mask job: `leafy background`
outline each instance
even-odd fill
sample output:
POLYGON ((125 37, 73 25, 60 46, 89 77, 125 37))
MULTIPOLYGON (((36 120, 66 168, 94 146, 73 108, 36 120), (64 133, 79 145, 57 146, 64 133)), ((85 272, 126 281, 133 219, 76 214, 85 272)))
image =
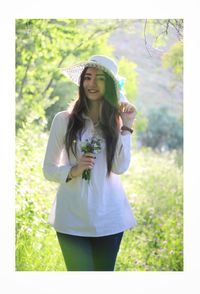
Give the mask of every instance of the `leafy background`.
POLYGON ((100 54, 107 55, 116 59, 119 65, 119 74, 126 77, 125 89, 128 100, 136 105, 138 112, 132 144, 132 160, 129 170, 120 177, 138 223, 136 228, 125 233, 116 264, 116 271, 183 271, 183 141, 182 88, 183 60, 183 21, 179 19, 152 20, 84 19, 16 19, 16 26, 16 271, 66 271, 54 230, 47 224, 48 214, 56 194, 57 184, 46 181, 42 173, 42 167, 50 126, 55 113, 66 109, 68 104, 77 95, 77 88, 61 74, 60 68, 86 59, 94 54, 100 54))

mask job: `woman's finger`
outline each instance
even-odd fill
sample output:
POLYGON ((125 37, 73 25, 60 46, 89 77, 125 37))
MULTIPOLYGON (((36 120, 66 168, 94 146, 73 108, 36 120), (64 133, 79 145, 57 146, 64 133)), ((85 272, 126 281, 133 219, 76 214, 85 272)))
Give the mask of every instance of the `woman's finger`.
POLYGON ((131 112, 129 113, 136 112, 136 109, 134 105, 127 102, 123 102, 120 104, 119 111, 123 113, 126 112, 124 113, 131 112))
POLYGON ((95 155, 92 153, 85 153, 84 156, 88 158, 95 158, 95 155))

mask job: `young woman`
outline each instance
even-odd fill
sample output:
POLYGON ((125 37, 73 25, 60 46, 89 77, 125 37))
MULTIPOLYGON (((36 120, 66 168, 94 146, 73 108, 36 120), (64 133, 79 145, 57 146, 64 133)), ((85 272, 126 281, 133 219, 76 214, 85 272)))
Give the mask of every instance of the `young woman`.
POLYGON ((67 111, 63 111, 56 114, 52 123, 43 167, 44 175, 48 180, 60 183, 56 198, 48 222, 55 228, 66 266, 68 271, 114 271, 116 259, 124 231, 135 226, 136 222, 118 176, 128 169, 131 157, 131 141, 132 127, 136 112, 135 107, 129 103, 120 101, 122 95, 119 88, 116 63, 111 59, 105 56, 92 56, 87 62, 79 64, 65 70, 64 73, 79 85, 79 96, 67 111))

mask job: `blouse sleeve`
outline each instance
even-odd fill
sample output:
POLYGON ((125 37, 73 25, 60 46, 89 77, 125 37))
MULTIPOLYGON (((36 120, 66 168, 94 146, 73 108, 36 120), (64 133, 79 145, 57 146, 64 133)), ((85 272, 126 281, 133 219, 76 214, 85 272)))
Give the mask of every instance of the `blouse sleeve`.
POLYGON ((60 165, 60 161, 62 153, 65 147, 64 142, 67 126, 66 114, 64 118, 64 112, 61 112, 56 114, 54 118, 51 126, 50 133, 47 145, 46 152, 43 164, 43 173, 45 177, 47 180, 56 182, 63 183, 65 182, 71 168, 68 158, 67 159, 64 165, 60 165))
POLYGON ((112 172, 117 174, 121 174, 125 172, 128 168, 130 164, 131 158, 131 135, 127 134, 125 135, 121 135, 120 133, 118 140, 115 153, 112 169, 112 172))

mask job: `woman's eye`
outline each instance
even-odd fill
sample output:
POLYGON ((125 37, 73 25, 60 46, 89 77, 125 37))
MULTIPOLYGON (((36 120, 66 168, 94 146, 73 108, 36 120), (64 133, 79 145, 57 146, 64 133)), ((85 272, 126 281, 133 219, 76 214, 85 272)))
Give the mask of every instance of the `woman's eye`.
POLYGON ((84 80, 90 80, 90 77, 84 77, 84 80))
POLYGON ((103 81, 105 81, 105 78, 103 77, 99 77, 98 80, 103 81))
MULTIPOLYGON (((105 81, 105 77, 96 77, 96 81, 105 81)), ((85 76, 84 78, 84 82, 86 79, 88 81, 92 79, 91 77, 87 76, 85 76)))

